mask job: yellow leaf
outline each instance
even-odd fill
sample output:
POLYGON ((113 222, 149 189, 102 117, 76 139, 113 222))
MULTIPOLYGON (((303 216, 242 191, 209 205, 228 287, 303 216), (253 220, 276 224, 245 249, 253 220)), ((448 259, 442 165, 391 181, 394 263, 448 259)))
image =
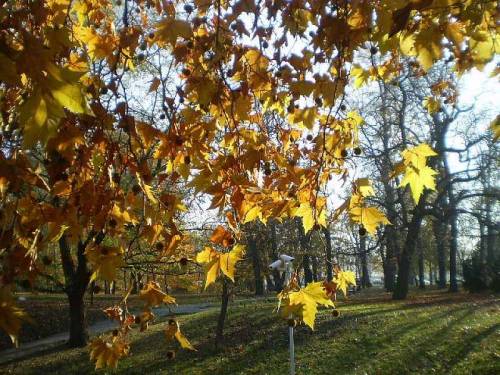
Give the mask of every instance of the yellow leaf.
POLYGON ((138 182, 139 185, 148 199, 154 204, 156 204, 159 202, 153 193, 153 188, 149 185, 146 184, 142 179, 139 172, 137 172, 136 175, 138 182))
POLYGON ((426 165, 428 159, 426 158, 437 155, 428 144, 424 143, 407 149, 402 152, 404 168, 404 177, 400 184, 400 188, 409 185, 411 190, 414 201, 417 204, 425 187, 435 191, 435 181, 434 176, 438 173, 426 165))
POLYGON ((339 268, 336 272, 336 275, 333 281, 336 285, 337 289, 341 289, 343 293, 346 297, 347 295, 347 287, 350 285, 356 286, 355 275, 352 271, 341 271, 339 268))
POLYGON ((174 45, 178 37, 181 37, 185 39, 189 39, 193 34, 190 23, 186 21, 176 19, 172 17, 167 17, 160 21, 156 25, 156 39, 167 42, 174 45))
POLYGON ((212 248, 207 247, 201 252, 196 255, 196 262, 202 264, 206 264, 206 279, 205 288, 207 288, 210 284, 214 282, 221 272, 223 273, 234 282, 234 277, 235 265, 239 260, 243 259, 244 249, 244 245, 236 244, 229 253, 221 253, 212 248))
POLYGON ((31 321, 27 313, 20 308, 16 306, 9 286, 2 286, 0 289, 0 329, 4 331, 10 338, 13 344, 18 348, 18 334, 23 321, 31 321))
POLYGON ((86 249, 85 254, 94 271, 91 277, 91 281, 96 279, 100 279, 108 281, 112 281, 116 279, 117 270, 124 265, 123 255, 124 251, 121 247, 113 247, 101 245, 96 245, 86 249))
POLYGON ((434 97, 429 96, 424 99, 423 104, 424 106, 431 115, 439 111, 441 107, 439 100, 438 100, 434 97))
POLYGON ((419 168, 426 165, 426 161, 428 157, 435 156, 437 155, 435 151, 428 145, 423 143, 416 146, 408 148, 402 152, 403 159, 405 165, 411 165, 415 167, 419 168))
POLYGON ((223 273, 234 282, 234 277, 235 267, 235 263, 243 259, 245 247, 240 244, 236 244, 233 248, 229 253, 224 253, 220 255, 220 268, 223 273))
POLYGON ((253 221, 258 218, 260 218, 262 217, 261 208, 260 206, 255 206, 246 212, 244 222, 243 220, 243 224, 253 221))
POLYGON ((351 70, 351 76, 355 78, 354 85, 355 88, 358 88, 362 86, 367 82, 370 77, 370 76, 369 72, 365 70, 358 65, 354 65, 352 69, 351 70))
POLYGON ((436 190, 434 174, 435 176, 437 172, 428 166, 424 166, 420 168, 409 166, 406 170, 404 177, 400 184, 400 187, 405 187, 403 186, 409 185, 412 193, 413 201, 417 204, 425 188, 432 190, 436 190))
POLYGON ((313 282, 315 283, 310 283, 305 287, 297 291, 293 291, 285 294, 282 302, 283 310, 281 314, 283 317, 288 318, 290 314, 295 318, 300 320, 313 329, 318 305, 329 306, 334 306, 330 298, 329 298, 322 282, 313 282))
POLYGON ((149 281, 145 286, 140 292, 140 298, 146 302, 147 307, 155 307, 161 305, 162 303, 169 304, 175 304, 176 302, 175 298, 169 295, 162 291, 158 283, 154 281, 149 281))
POLYGON ((305 202, 301 203, 300 207, 296 210, 294 216, 301 217, 302 217, 302 221, 305 233, 307 234, 314 226, 315 222, 314 216, 314 212, 312 208, 309 203, 305 202))
POLYGON ((497 141, 500 137, 500 115, 498 115, 495 119, 495 120, 491 122, 490 127, 490 128, 493 133, 493 137, 494 141, 497 141))
POLYGON ((180 326, 177 320, 173 319, 168 320, 168 325, 165 331, 166 340, 171 341, 175 338, 183 349, 189 349, 187 350, 197 351, 194 347, 189 341, 182 333, 180 330, 180 326))
POLYGON ((106 367, 116 368, 119 359, 127 355, 128 355, 130 346, 121 336, 115 336, 110 339, 106 339, 102 336, 101 336, 91 341, 89 345, 90 351, 90 360, 96 362, 95 370, 106 367))
POLYGON ((350 209, 349 212, 352 221, 361 225, 363 225, 367 232, 373 235, 376 233, 376 228, 380 225, 386 224, 390 224, 389 220, 386 217, 380 210, 375 207, 367 207, 357 206, 350 209))
POLYGON ((55 134, 56 126, 58 124, 52 123, 50 124, 47 122, 48 118, 48 111, 47 102, 40 92, 37 92, 29 98, 20 108, 20 122, 23 127, 24 143, 27 147, 33 146, 38 141, 45 143, 51 136, 55 134))
POLYGON ((111 56, 114 50, 117 40, 117 38, 112 35, 101 35, 92 27, 78 26, 73 28, 73 32, 75 37, 87 50, 89 55, 92 60, 101 59, 111 56))
POLYGON ((482 32, 477 32, 472 35, 469 43, 471 50, 471 56, 475 63, 481 67, 492 59, 494 55, 498 53, 500 50, 498 38, 495 34, 491 34, 490 32, 486 31, 480 31, 482 32))
POLYGON ((359 178, 356 182, 356 187, 363 197, 373 196, 375 193, 368 178, 359 178))
POLYGON ((312 131, 317 115, 317 111, 316 107, 311 107, 309 108, 299 109, 295 109, 293 113, 288 116, 289 121, 295 124, 301 124, 308 129, 312 131))
POLYGON ((298 81, 290 83, 290 90, 292 93, 301 94, 299 95, 309 96, 312 92, 313 91, 315 86, 314 82, 305 80, 300 80, 302 81, 298 81))

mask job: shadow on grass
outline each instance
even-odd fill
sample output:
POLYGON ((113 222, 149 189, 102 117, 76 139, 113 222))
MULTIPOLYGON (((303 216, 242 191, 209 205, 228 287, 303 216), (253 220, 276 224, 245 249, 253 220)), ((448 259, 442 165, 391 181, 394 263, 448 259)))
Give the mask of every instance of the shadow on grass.
MULTIPOLYGON (((375 306, 370 300, 364 309, 356 308, 349 310, 345 304, 343 316, 334 320, 327 320, 325 313, 319 317, 315 333, 306 328, 298 329, 295 339, 299 362, 308 363, 315 361, 314 352, 326 353, 326 362, 321 365, 325 372, 331 374, 334 368, 327 363, 337 363, 336 373, 351 372, 354 366, 369 366, 380 358, 387 356, 396 363, 405 364, 399 375, 412 368, 414 372, 434 364, 435 358, 428 360, 427 349, 446 344, 449 332, 471 316, 478 308, 460 303, 454 308, 448 305, 436 312, 421 308, 439 305, 432 303, 421 305, 390 301, 393 305, 375 306), (395 353, 388 349, 399 346, 399 350, 395 353), (431 322, 440 322, 436 327, 431 322), (443 320, 447 315, 451 318, 443 320), (408 316, 410 321, 405 323, 408 316)), ((258 373, 280 374, 287 372, 288 342, 286 325, 271 312, 275 306, 271 304, 248 304, 230 308, 225 332, 226 344, 224 349, 215 348, 214 339, 217 311, 209 311, 186 317, 179 318, 184 333, 199 350, 197 353, 179 350, 174 361, 167 360, 166 352, 178 344, 166 343, 162 330, 164 323, 152 327, 152 332, 135 336, 132 343, 131 357, 121 360, 117 372, 123 374, 149 374, 160 373, 193 374, 198 373, 221 374, 237 374, 244 371, 258 373), (276 366, 266 367, 271 362, 276 366)), ((39 374, 46 373, 77 374, 93 373, 93 366, 89 361, 88 350, 63 352, 49 362, 35 363, 28 373, 39 374)), ((496 330, 498 324, 475 336, 464 339, 451 357, 443 358, 449 364, 465 356, 496 330)), ((480 307, 498 304, 498 300, 480 302, 480 307)), ((377 373, 395 373, 388 369, 377 373)), ((52 348, 48 355, 56 352, 58 348, 52 348)))

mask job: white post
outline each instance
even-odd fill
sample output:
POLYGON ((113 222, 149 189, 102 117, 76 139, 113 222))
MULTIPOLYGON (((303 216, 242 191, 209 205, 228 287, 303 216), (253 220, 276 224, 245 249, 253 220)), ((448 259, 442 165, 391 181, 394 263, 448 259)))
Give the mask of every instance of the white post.
MULTIPOLYGON (((289 325, 289 347, 290 369, 290 375, 295 375, 295 365, 294 344, 294 329, 293 325, 289 325)), ((291 264, 290 262, 286 262, 285 275, 285 285, 287 285, 290 280, 291 276, 291 264)), ((289 319, 293 318, 290 314, 289 319)))
POLYGON ((289 328, 289 341, 290 361, 290 375, 295 375, 295 366, 294 347, 294 328, 295 327, 291 326, 289 328))

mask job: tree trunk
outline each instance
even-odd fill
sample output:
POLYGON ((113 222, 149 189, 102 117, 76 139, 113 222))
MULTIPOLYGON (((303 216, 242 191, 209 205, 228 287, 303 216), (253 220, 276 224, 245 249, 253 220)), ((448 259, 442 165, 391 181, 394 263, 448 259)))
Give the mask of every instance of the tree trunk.
POLYGON ((310 262, 310 258, 308 254, 305 254, 303 257, 303 261, 304 279, 305 285, 309 284, 309 283, 313 282, 313 274, 311 270, 310 262))
POLYGON ((486 241, 485 226, 482 219, 478 220, 479 224, 480 239, 479 244, 479 248, 480 260, 481 264, 485 264, 486 262, 486 241))
POLYGON ((93 306, 94 300, 95 285, 95 281, 92 281, 90 285, 90 305, 93 306))
POLYGON ((393 299, 399 300, 407 298, 409 287, 409 282, 411 263, 412 257, 416 248, 416 243, 415 239, 419 236, 423 216, 422 211, 425 204, 425 193, 420 199, 420 201, 414 210, 412 218, 408 226, 408 230, 403 248, 400 255, 397 280, 393 294, 393 299))
POLYGON ((268 273, 266 273, 265 276, 267 285, 266 286, 266 291, 270 291, 275 290, 275 286, 274 281, 268 273))
MULTIPOLYGON (((247 233, 247 241, 249 249, 249 253, 252 260, 252 264, 254 276, 255 290, 255 295, 260 296, 264 294, 264 290, 263 279, 261 273, 261 263, 257 247, 257 244, 255 239, 250 233, 247 233)), ((248 232, 252 229, 248 228, 248 232)))
MULTIPOLYGON (((270 220, 270 229, 271 247, 271 251, 273 259, 272 260, 274 261, 278 259, 278 247, 276 235, 276 224, 274 220, 270 220)), ((273 273, 274 289, 276 292, 280 292, 283 288, 283 283, 282 279, 278 270, 273 270, 273 273)))
POLYGON ((314 282, 318 281, 318 265, 317 258, 316 256, 312 256, 312 272, 313 280, 314 282))
POLYGON ((397 261, 396 263, 397 232, 390 226, 386 226, 385 230, 387 239, 385 249, 386 247, 385 258, 383 261, 384 281, 384 286, 387 292, 393 292, 395 284, 396 268, 397 261))
POLYGON ((446 249, 445 244, 446 232, 445 227, 442 222, 438 219, 436 219, 433 224, 433 228, 436 246, 437 253, 438 267, 439 278, 438 283, 438 288, 442 289, 446 288, 447 281, 446 270, 446 249))
POLYGON ((131 280, 130 281, 132 285, 132 288, 131 293, 134 294, 138 294, 139 288, 138 281, 137 272, 136 272, 132 270, 130 273, 131 280))
POLYGON ((449 292, 458 292, 457 273, 457 264, 458 242, 458 229, 456 208, 454 205, 450 208, 452 209, 452 213, 450 217, 450 271, 450 283, 449 292))
POLYGON ((78 347, 82 347, 87 344, 88 336, 86 321, 85 310, 85 303, 83 297, 84 296, 76 291, 68 294, 70 318, 70 333, 68 345, 73 348, 78 347))
POLYGON ((333 280, 333 266, 332 251, 331 236, 329 228, 323 228, 322 230, 325 238, 326 266, 327 281, 329 281, 329 282, 333 280))
POLYGON ((311 270, 309 251, 310 233, 305 234, 303 226, 301 220, 296 220, 297 227, 299 236, 299 240, 301 248, 303 255, 303 261, 302 261, 304 272, 304 280, 306 285, 309 283, 313 282, 313 274, 311 270))
POLYGON ((421 236, 419 236, 418 241, 418 248, 419 246, 418 253, 419 257, 418 262, 418 285, 420 289, 424 289, 425 287, 425 271, 424 254, 421 236))
MULTIPOLYGON (((77 246, 77 263, 75 266, 71 252, 71 248, 64 234, 59 240, 59 246, 65 281, 65 290, 68 297, 70 318, 70 335, 68 343, 70 347, 81 347, 86 345, 88 337, 85 315, 85 306, 84 297, 90 278, 90 272, 87 267, 87 261, 84 253, 86 247, 86 243, 79 242, 77 246)), ((105 238, 102 233, 95 237, 94 243, 99 243, 105 238)))
POLYGON ((227 313, 229 299, 229 295, 226 278, 224 277, 222 281, 222 296, 221 307, 218 319, 216 331, 216 346, 219 348, 223 346, 224 342, 223 332, 227 313))
POLYGON ((366 236, 361 236, 360 239, 360 250, 359 248, 360 253, 361 273, 361 285, 363 288, 367 288, 372 286, 370 280, 369 272, 368 267, 366 245, 366 236))

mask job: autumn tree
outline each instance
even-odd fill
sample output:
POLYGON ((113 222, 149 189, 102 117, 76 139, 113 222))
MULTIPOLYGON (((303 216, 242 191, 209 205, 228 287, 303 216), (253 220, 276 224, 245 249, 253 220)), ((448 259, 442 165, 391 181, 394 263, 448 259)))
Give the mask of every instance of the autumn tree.
MULTIPOLYGON (((82 345, 86 342, 81 322, 84 311, 80 301, 91 279, 114 280, 128 250, 126 242, 130 230, 152 249, 158 261, 178 259, 181 241, 187 234, 179 223, 179 212, 187 208, 172 186, 183 183, 211 201, 210 209, 218 210, 224 225, 216 228, 196 260, 206 267, 208 285, 220 278, 226 283, 235 278, 235 264, 243 258, 242 225, 257 219, 263 222, 301 218, 301 239, 345 214, 361 233, 375 235, 377 227, 390 223, 381 210, 370 202, 375 193, 370 181, 356 178, 352 172, 363 120, 357 109, 346 106, 350 77, 364 82, 379 76, 391 81, 403 69, 402 56, 409 56, 424 75, 441 58, 454 59, 457 75, 490 62, 498 48, 495 24, 496 1, 421 0, 403 1, 247 1, 196 1, 192 3, 151 0, 4 1, 0 8, 1 153, 0 157, 1 229, 1 283, 0 326, 15 339, 24 315, 13 303, 13 288, 18 279, 36 283, 44 251, 55 242, 59 247, 72 314, 71 344, 82 345), (345 181, 353 192, 343 205, 332 211, 324 187, 336 179, 345 181), (374 66, 364 66, 358 59, 360 50, 383 56, 374 66)), ((152 308, 160 304, 176 302, 151 280, 140 292, 145 310, 134 318, 126 308, 127 298, 106 313, 121 325, 116 335, 99 337, 91 343, 91 356, 98 366, 114 366, 129 350, 127 334, 134 325, 143 331, 154 317, 152 308)), ((336 266, 332 283, 313 282, 301 289, 295 277, 280 293, 284 314, 313 327, 317 305, 332 306, 331 295, 354 280, 336 266)), ((421 197, 434 187, 434 172, 428 165, 435 152, 426 144, 418 144, 402 152, 394 174, 402 174, 401 187, 410 186, 417 214, 425 203, 421 197)), ((167 340, 177 340, 183 348, 194 349, 180 331, 179 323, 172 319, 165 332, 167 340)), ((419 216, 414 214, 408 230, 420 226, 419 216)))

